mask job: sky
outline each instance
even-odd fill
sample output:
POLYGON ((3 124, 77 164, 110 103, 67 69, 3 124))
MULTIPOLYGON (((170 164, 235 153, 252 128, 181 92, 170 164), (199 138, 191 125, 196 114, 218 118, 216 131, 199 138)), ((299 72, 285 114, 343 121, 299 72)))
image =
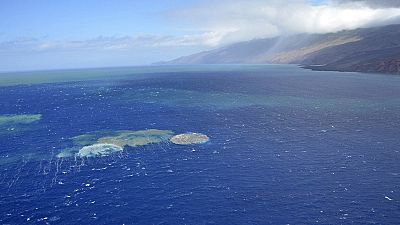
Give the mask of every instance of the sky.
POLYGON ((400 23, 400 0, 197 0, 115 0, 111 1, 105 0, 1 0, 0 5, 0 71, 46 70, 51 69, 105 67, 144 65, 159 61, 168 60, 181 56, 212 49, 240 41, 301 33, 322 33, 396 23, 400 23))

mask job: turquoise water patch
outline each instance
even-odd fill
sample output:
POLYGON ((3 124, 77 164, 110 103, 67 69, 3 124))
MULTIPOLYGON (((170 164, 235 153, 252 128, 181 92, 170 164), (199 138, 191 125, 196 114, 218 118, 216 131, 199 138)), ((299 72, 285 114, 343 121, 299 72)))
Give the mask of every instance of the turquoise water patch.
MULTIPOLYGON (((148 77, 152 75, 170 73, 216 72, 227 71, 225 72, 236 71, 263 71, 268 65, 217 65, 197 66, 195 65, 191 66, 167 65, 165 66, 143 66, 129 67, 107 68, 77 69, 73 69, 49 71, 38 71, 16 72, 10 72, 0 73, 0 86, 28 85, 32 84, 51 83, 77 81, 103 80, 130 79, 141 78, 148 77)), ((271 68, 282 69, 282 65, 270 65, 267 67, 271 68)), ((296 68, 296 65, 286 65, 284 68, 290 67, 291 68, 296 68)))
POLYGON ((165 130, 149 129, 150 130, 128 131, 121 131, 116 135, 112 136, 108 136, 98 139, 97 143, 105 143, 112 144, 123 147, 126 146, 135 147, 167 141, 175 133, 169 130, 165 130))
POLYGON ((383 106, 384 104, 393 105, 392 99, 390 103, 386 101, 380 102, 359 99, 345 98, 319 98, 285 95, 263 95, 220 92, 202 92, 190 90, 165 88, 146 88, 144 89, 125 91, 116 101, 122 104, 126 104, 126 102, 136 102, 152 104, 160 104, 175 107, 194 107, 203 108, 226 109, 255 106, 274 107, 291 107, 317 109, 326 109, 341 108, 345 110, 356 110, 369 109, 383 106))
POLYGON ((125 146, 129 146, 133 147, 145 145, 152 143, 156 143, 168 140, 175 133, 170 130, 146 129, 148 130, 129 131, 131 130, 111 131, 97 131, 89 133, 76 136, 71 138, 76 145, 82 145, 82 146, 95 144, 96 143, 104 143, 115 144, 122 147, 125 146))
POLYGON ((71 139, 75 145, 79 146, 83 146, 95 144, 99 138, 106 136, 109 136, 118 135, 118 132, 116 131, 95 131, 93 132, 92 132, 76 136, 72 137, 71 139))
POLYGON ((30 125, 37 122, 41 120, 42 116, 41 114, 26 114, 24 115, 0 115, 0 134, 11 134, 30 130, 32 128, 30 125))

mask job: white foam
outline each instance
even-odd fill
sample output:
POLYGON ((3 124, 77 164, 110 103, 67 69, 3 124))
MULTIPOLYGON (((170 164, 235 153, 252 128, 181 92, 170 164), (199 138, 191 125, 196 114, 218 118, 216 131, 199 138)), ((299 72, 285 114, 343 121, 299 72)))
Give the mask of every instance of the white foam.
POLYGON ((124 150, 123 149, 121 146, 119 146, 112 144, 96 144, 92 145, 86 146, 80 149, 78 153, 78 156, 83 157, 92 157, 103 156, 107 156, 116 152, 120 152, 124 150))
POLYGON ((393 199, 387 196, 385 196, 385 200, 386 199, 390 201, 394 200, 393 199))

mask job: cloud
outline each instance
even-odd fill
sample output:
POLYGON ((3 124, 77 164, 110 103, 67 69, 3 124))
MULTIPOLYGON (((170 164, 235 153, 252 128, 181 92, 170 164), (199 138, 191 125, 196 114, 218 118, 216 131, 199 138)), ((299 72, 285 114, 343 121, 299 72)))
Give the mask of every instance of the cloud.
MULTIPOLYGON (((281 35, 306 32, 309 33, 319 33, 334 32, 346 29, 353 29, 361 27, 366 27, 378 24, 381 25, 394 22, 400 17, 400 8, 370 7, 375 2, 381 2, 371 0, 367 1, 347 0, 341 0, 323 1, 318 4, 311 4, 312 1, 300 0, 289 0, 285 1, 277 0, 254 0, 250 1, 240 0, 226 0, 214 1, 210 0, 186 9, 173 11, 167 14, 168 18, 173 18, 176 22, 183 21, 204 32, 221 32, 221 35, 214 45, 218 45, 258 38, 270 37, 281 35)), ((380 5, 396 5, 400 0, 392 1, 387 0, 380 5)))
POLYGON ((400 8, 400 0, 334 0, 333 2, 337 4, 357 3, 359 3, 369 7, 376 8, 400 8))
POLYGON ((95 38, 84 40, 51 40, 46 37, 38 38, 18 38, 14 40, 0 42, 0 72, 10 71, 73 68, 101 67, 110 66, 123 66, 142 65, 152 63, 158 61, 163 61, 198 52, 208 48, 220 37, 219 33, 208 32, 197 35, 169 36, 149 35, 116 37, 112 36, 100 36, 95 38))
POLYGON ((37 52, 60 51, 117 51, 130 50, 140 48, 178 47, 203 46, 213 46, 220 41, 224 33, 218 32, 207 32, 195 35, 171 36, 143 35, 141 36, 125 36, 121 37, 105 36, 100 36, 95 38, 84 40, 63 41, 57 40, 43 40, 35 38, 20 38, 10 41, 0 42, 0 53, 21 52, 37 52))

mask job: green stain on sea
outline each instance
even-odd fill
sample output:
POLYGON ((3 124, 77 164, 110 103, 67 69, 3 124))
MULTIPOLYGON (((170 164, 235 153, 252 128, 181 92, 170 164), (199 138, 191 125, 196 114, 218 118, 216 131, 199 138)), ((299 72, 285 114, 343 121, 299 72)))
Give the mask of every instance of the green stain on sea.
POLYGON ((3 134, 9 134, 26 131, 32 129, 31 124, 35 123, 41 120, 42 116, 41 114, 25 114, 21 115, 0 115, 0 135, 3 134))
POLYGON ((81 146, 85 146, 90 145, 97 143, 97 140, 105 135, 111 135, 115 133, 116 132, 96 131, 98 132, 95 132, 79 135, 71 138, 71 139, 75 145, 81 146))
POLYGON ((165 130, 149 129, 150 130, 128 131, 123 131, 118 133, 118 135, 102 137, 103 138, 98 139, 98 143, 106 143, 113 144, 119 146, 127 146, 134 147, 163 142, 168 140, 175 133, 169 130, 165 130))
POLYGON ((158 143, 167 140, 173 136, 174 132, 169 130, 147 129, 148 130, 129 131, 131 130, 111 131, 97 131, 84 134, 76 136, 71 138, 75 145, 84 146, 90 145, 98 143, 104 143, 115 144, 122 147, 126 145, 132 147, 141 146, 153 143, 158 143))
POLYGON ((42 116, 41 114, 26 114, 24 115, 0 115, 0 126, 8 124, 27 124, 35 122, 40 120, 42 116))
POLYGON ((394 107, 400 106, 400 99, 385 99, 379 100, 355 98, 321 98, 310 96, 278 95, 269 95, 242 93, 219 92, 213 91, 198 91, 181 89, 165 88, 154 88, 153 87, 131 90, 127 90, 115 98, 114 104, 123 105, 129 103, 133 105, 138 103, 142 103, 186 108, 213 109, 222 110, 258 106, 272 108, 284 107, 302 110, 305 109, 309 110, 326 111, 338 110, 343 111, 371 111, 383 108, 394 107))

